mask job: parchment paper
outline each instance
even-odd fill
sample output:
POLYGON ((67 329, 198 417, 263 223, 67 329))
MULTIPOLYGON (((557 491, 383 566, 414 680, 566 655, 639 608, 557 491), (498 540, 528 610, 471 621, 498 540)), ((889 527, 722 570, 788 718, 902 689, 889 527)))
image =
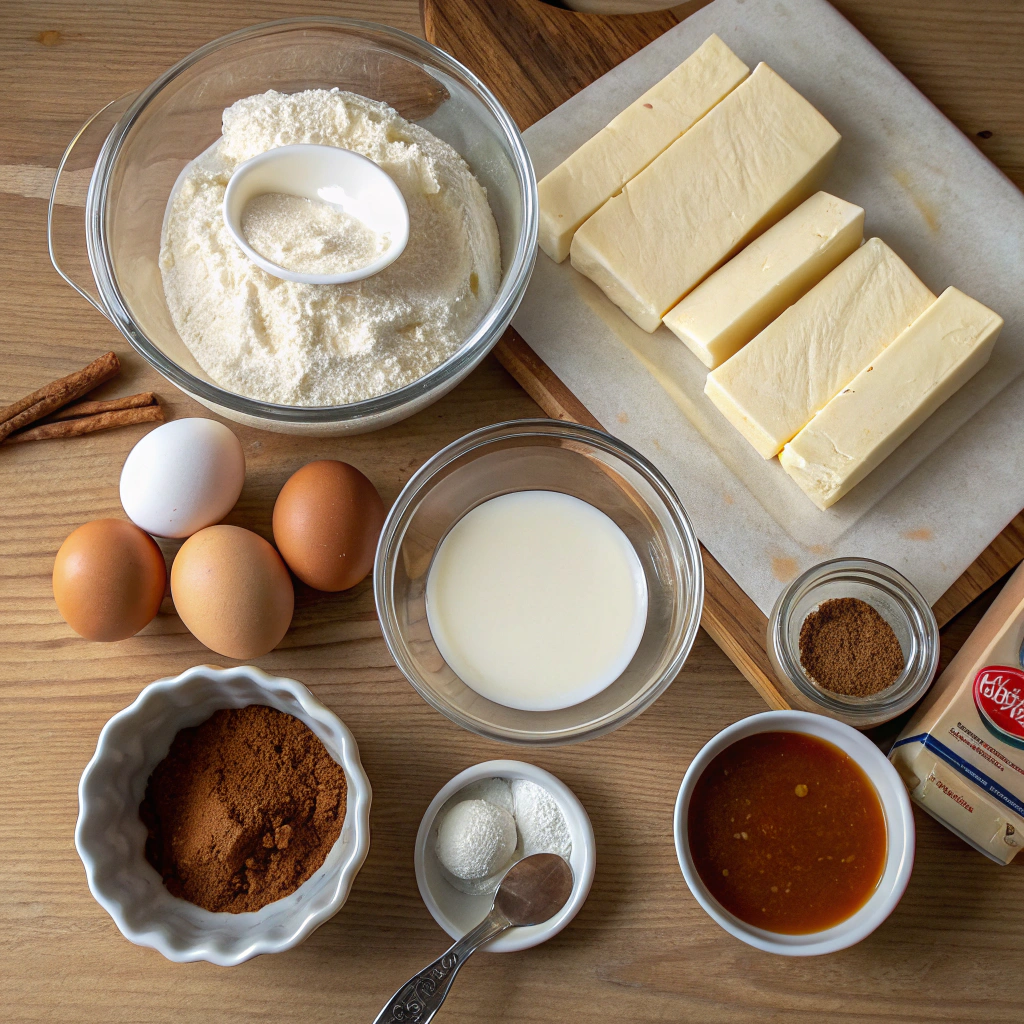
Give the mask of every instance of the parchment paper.
POLYGON ((865 237, 878 235, 894 248, 937 295, 951 283, 996 310, 1007 321, 990 362, 872 474, 828 511, 818 511, 777 463, 763 461, 703 394, 706 368, 663 326, 651 336, 633 325, 589 280, 540 252, 529 289, 513 322, 515 328, 606 428, 650 458, 675 486, 703 543, 766 614, 786 581, 822 559, 846 554, 876 558, 903 572, 934 603, 1024 505, 1024 195, 825 0, 715 0, 527 130, 524 135, 539 179, 715 32, 752 68, 763 59, 813 103, 844 136, 835 165, 823 188, 866 209, 865 237))

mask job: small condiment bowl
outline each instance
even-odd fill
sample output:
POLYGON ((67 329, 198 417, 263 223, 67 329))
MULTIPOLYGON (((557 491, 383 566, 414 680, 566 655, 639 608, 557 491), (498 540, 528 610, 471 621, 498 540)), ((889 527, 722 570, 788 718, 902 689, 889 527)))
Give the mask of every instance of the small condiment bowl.
POLYGON ((275 277, 294 282, 310 284, 343 284, 358 281, 378 273, 399 258, 406 246, 409 236, 409 216, 405 199, 395 182, 381 167, 359 153, 333 146, 302 144, 278 147, 257 155, 239 165, 232 174, 224 195, 223 214, 225 224, 237 244, 251 261, 275 277), (376 259, 352 270, 333 273, 305 273, 281 267, 252 248, 242 228, 244 209, 250 200, 267 193, 281 193, 328 205, 356 218, 376 233, 389 237, 389 247, 376 259))
POLYGON ((305 686, 292 680, 271 677, 251 666, 223 669, 199 665, 174 678, 159 680, 145 687, 136 700, 106 723, 79 786, 80 811, 75 836, 76 847, 85 867, 90 891, 129 941, 155 949, 174 962, 203 960, 222 966, 233 966, 260 954, 285 951, 297 945, 342 908, 370 847, 369 816, 371 792, 352 733, 305 686), (321 867, 293 893, 252 913, 214 913, 171 895, 144 855, 147 832, 138 811, 151 772, 166 755, 177 731, 203 723, 218 709, 243 707, 252 704, 268 705, 302 720, 314 733, 345 772, 348 790, 346 816, 340 835, 321 867))
POLYGON ((524 779, 535 783, 549 792, 564 816, 573 843, 569 861, 573 874, 573 888, 568 902, 555 916, 543 924, 512 929, 483 947, 487 952, 511 952, 531 948, 544 942, 560 932, 575 917, 589 894, 596 868, 596 844, 590 819, 581 802, 567 786, 552 774, 532 764, 513 760, 492 760, 475 765, 458 774, 439 791, 424 813, 416 838, 414 856, 416 877, 421 897, 436 922, 454 939, 460 938, 478 924, 489 912, 494 894, 470 895, 457 890, 444 878, 434 850, 436 817, 446 802, 471 783, 490 778, 524 779))
POLYGON ((875 745, 853 727, 821 715, 799 711, 771 711, 747 717, 718 733, 695 756, 684 776, 674 808, 674 836, 678 862, 691 893, 713 920, 731 935, 763 951, 789 956, 819 955, 844 949, 864 939, 884 922, 900 901, 909 881, 914 862, 916 835, 913 813, 907 791, 897 771, 875 745), (779 934, 749 924, 725 909, 706 888, 691 857, 688 840, 688 817, 690 800, 698 780, 715 757, 738 740, 763 732, 798 732, 828 741, 848 755, 865 772, 881 802, 886 825, 887 851, 881 878, 865 904, 847 919, 830 928, 806 934, 779 934))
POLYGON ((374 568, 375 601, 384 638, 397 665, 425 701, 460 726, 487 738, 527 745, 552 745, 583 741, 619 728, 649 707, 677 677, 691 649, 699 627, 704 594, 703 566, 697 537, 676 494, 660 472, 639 453, 605 432, 577 424, 545 419, 523 419, 482 428, 459 439, 434 456, 413 475, 393 505, 381 533, 374 568), (647 581, 648 609, 645 633, 629 665, 614 682, 591 698, 565 708, 545 711, 523 711, 488 700, 464 683, 443 659, 432 636, 426 613, 426 585, 433 556, 450 529, 469 511, 493 497, 523 490, 548 490, 573 495, 605 513, 631 541, 647 581))
POLYGON ((816 565, 791 582, 778 597, 769 619, 767 638, 768 655, 779 681, 793 685, 798 694, 824 713, 857 728, 866 729, 890 720, 914 705, 930 687, 938 664, 941 641, 935 615, 921 593, 901 573, 879 561, 857 558, 836 558, 816 565), (807 674, 800 660, 799 639, 802 625, 809 614, 825 601, 837 598, 857 598, 869 604, 888 622, 897 637, 904 656, 904 670, 891 686, 873 695, 860 697, 837 694, 819 685, 807 674))

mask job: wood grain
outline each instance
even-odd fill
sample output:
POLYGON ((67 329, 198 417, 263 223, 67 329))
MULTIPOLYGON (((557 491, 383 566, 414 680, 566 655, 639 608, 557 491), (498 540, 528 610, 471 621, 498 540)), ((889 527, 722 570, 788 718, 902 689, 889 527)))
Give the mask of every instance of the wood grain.
POLYGON ((522 130, 676 24, 677 18, 668 11, 625 17, 608 18, 565 11, 533 0, 486 0, 479 2, 438 3, 433 0, 420 0, 426 37, 457 57, 469 68, 486 74, 486 81, 522 130))
MULTIPOLYGON (((590 813, 598 842, 598 870, 591 896, 572 925, 546 946, 514 956, 480 955, 463 971, 444 1010, 443 1021, 541 1024, 598 1015, 616 1021, 737 1022, 1017 1021, 1024 990, 1014 965, 1024 953, 1024 871, 994 867, 926 816, 918 815, 918 861, 906 895, 889 922, 856 948, 817 960, 785 960, 758 953, 726 937, 691 899, 676 864, 671 835, 672 803, 687 763, 711 734, 765 705, 703 630, 682 675, 652 709, 616 734, 577 747, 527 752, 476 739, 443 719, 420 700, 396 670, 379 635, 369 585, 326 597, 298 587, 296 620, 283 646, 258 664, 307 685, 352 728, 374 790, 371 852, 343 911, 295 950, 225 971, 205 964, 177 965, 126 942, 90 895, 73 845, 77 781, 104 722, 151 681, 215 659, 187 633, 169 606, 141 635, 118 644, 89 644, 74 635, 57 615, 49 585, 54 553, 68 532, 93 517, 122 515, 116 490, 122 461, 146 428, 0 451, 0 809, 0 1019, 16 1023, 151 1024, 370 1022, 399 983, 440 953, 447 941, 420 901, 411 867, 414 834, 430 798, 456 771, 487 758, 517 756, 553 771, 575 790, 590 813)), ((9 402, 114 347, 125 367, 96 399, 153 390, 172 416, 207 415, 143 364, 114 329, 57 278, 46 256, 44 195, 57 157, 83 120, 110 99, 147 84, 180 57, 218 35, 265 19, 322 14, 360 16, 421 32, 415 0, 220 0, 219 4, 133 0, 8 0, 0 6, 0 80, 6 115, 0 131, 0 405, 9 402)), ((911 65, 958 103, 971 123, 1003 132, 986 142, 1024 169, 1021 41, 1016 4, 860 0, 842 5, 904 70, 911 65)), ((246 488, 229 521, 269 536, 273 498, 291 471, 316 458, 344 458, 369 473, 389 504, 424 460, 464 432, 500 419, 537 415, 537 406, 492 359, 449 396, 411 420, 379 433, 350 439, 307 440, 237 428, 248 461, 246 488)), ((945 632, 964 636, 984 595, 945 632)))
MULTIPOLYGON (((427 37, 483 76, 523 130, 658 35, 702 3, 642 17, 608 18, 555 9, 535 0, 506 0, 497 7, 492 0, 421 0, 427 37)), ((815 708, 787 681, 776 678, 765 652, 767 617, 703 548, 708 602, 702 624, 771 707, 815 708)), ((587 409, 512 328, 495 351, 500 362, 551 417, 599 425, 587 409)), ((941 627, 1024 558, 1024 535, 1016 519, 998 536, 936 603, 936 616, 941 627)), ((948 24, 948 12, 940 4, 922 8, 927 23, 948 24)), ((941 97, 950 101, 949 115, 955 119, 962 105, 942 80, 941 97)), ((1008 98, 1002 87, 984 98, 989 102, 1008 98)), ((877 21, 877 8, 872 4, 865 10, 866 20, 877 21)), ((1018 110, 1024 108, 1024 94, 1017 89, 1018 110)), ((1021 170, 1011 156, 1010 171, 1021 170)), ((849 3, 854 19, 859 5, 849 3)), ((994 131, 981 130, 984 136, 994 137, 994 131)), ((1021 65, 1019 54, 1011 63, 1021 65)))

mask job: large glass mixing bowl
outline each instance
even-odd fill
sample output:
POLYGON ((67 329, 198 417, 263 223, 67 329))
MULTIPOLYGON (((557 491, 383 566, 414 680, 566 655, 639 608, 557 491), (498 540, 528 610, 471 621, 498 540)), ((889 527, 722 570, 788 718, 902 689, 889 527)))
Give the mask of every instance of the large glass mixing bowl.
POLYGON ((134 348, 168 380, 218 414, 255 427, 295 433, 334 434, 373 430, 407 417, 441 397, 467 375, 497 343, 523 296, 535 258, 537 227, 536 184, 531 162, 515 124, 483 83, 458 62, 434 46, 398 30, 347 18, 290 19, 251 27, 213 41, 179 62, 140 94, 115 101, 89 121, 68 147, 55 178, 49 220, 51 255, 59 272, 120 329, 134 348), (333 86, 383 101, 454 146, 484 186, 499 230, 503 274, 497 294, 480 322, 454 355, 420 379, 393 392, 361 402, 331 407, 296 407, 262 402, 219 388, 199 366, 178 335, 166 306, 158 261, 162 223, 169 195, 183 167, 220 137, 222 111, 238 99, 271 89, 286 93, 333 86), (69 243, 71 225, 81 234, 80 203, 73 192, 86 174, 90 178, 85 203, 85 246, 69 243), (96 284, 92 295, 76 283, 90 276, 96 284))

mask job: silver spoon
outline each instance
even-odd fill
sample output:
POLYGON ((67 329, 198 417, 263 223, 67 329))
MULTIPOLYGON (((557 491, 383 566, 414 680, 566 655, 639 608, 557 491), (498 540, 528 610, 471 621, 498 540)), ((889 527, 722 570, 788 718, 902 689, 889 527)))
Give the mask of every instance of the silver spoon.
POLYGON ((511 928, 544 923, 562 909, 572 893, 573 877, 569 864, 559 855, 543 853, 524 858, 508 870, 498 887, 490 913, 481 923, 452 945, 449 950, 400 988, 377 1017, 374 1024, 427 1024, 434 1016, 446 997, 456 974, 465 961, 477 948, 511 928))

